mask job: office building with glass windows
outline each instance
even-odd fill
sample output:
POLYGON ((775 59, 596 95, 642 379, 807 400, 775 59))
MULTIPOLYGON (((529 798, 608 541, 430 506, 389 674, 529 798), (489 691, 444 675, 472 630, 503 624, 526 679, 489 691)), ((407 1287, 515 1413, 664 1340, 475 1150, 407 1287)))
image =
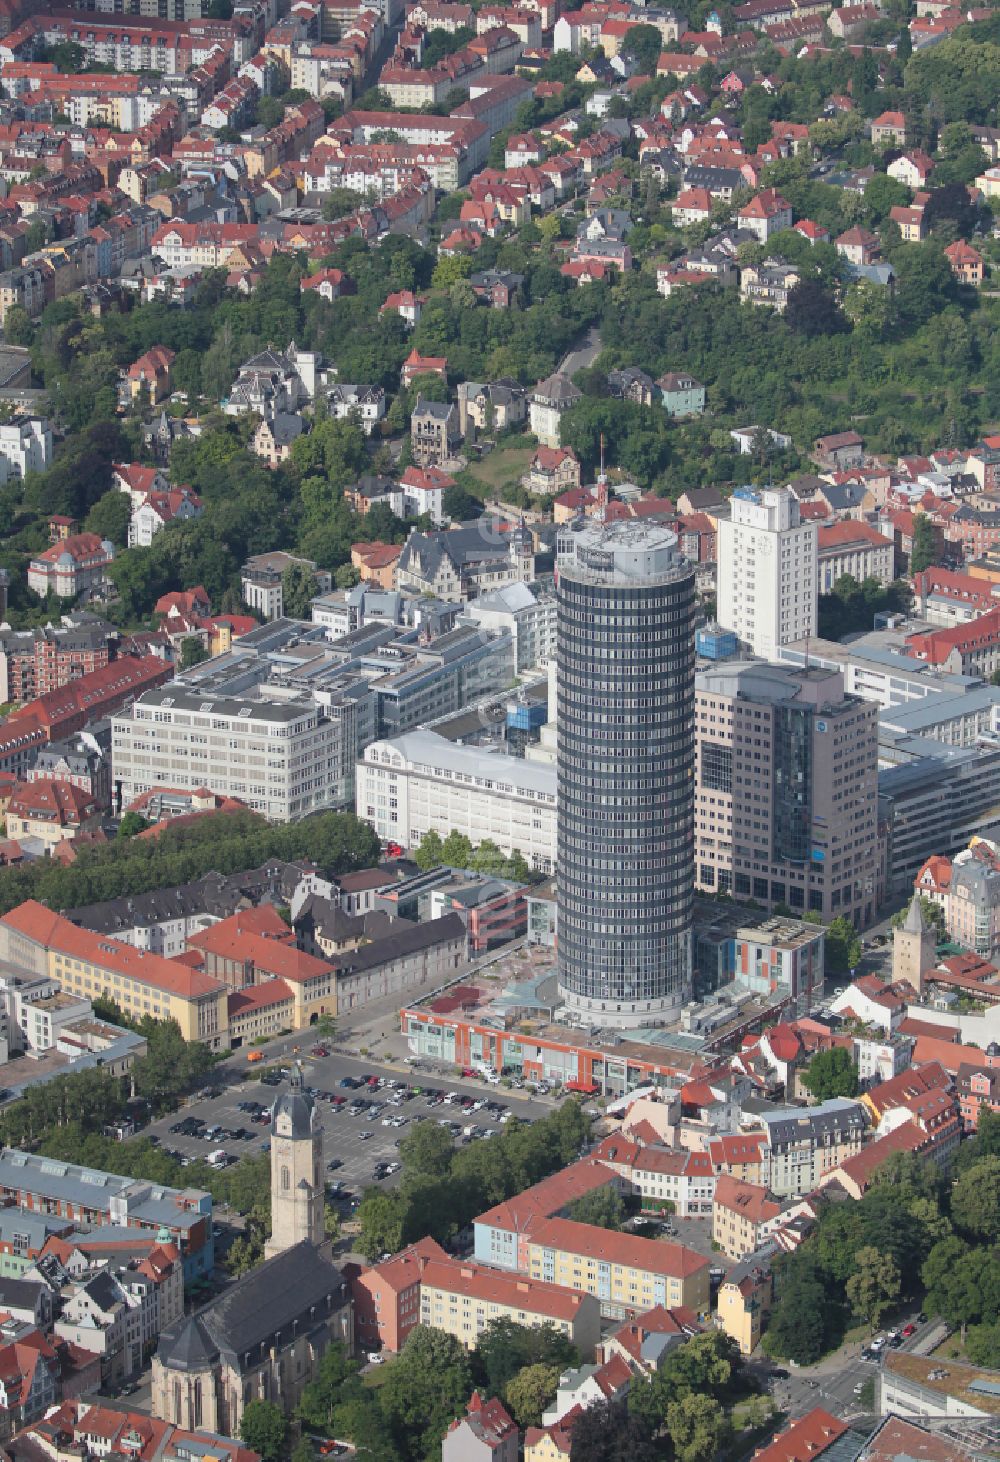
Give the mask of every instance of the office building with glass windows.
POLYGON ((610 523, 579 519, 562 527, 557 540, 557 879, 559 985, 568 1011, 593 1024, 641 1027, 676 1018, 691 989, 694 850, 693 807, 694 779, 694 569, 679 551, 677 536, 661 524, 632 520, 610 523))
POLYGON ((696 683, 696 848, 698 889, 753 900, 766 908, 818 914, 825 920, 842 913, 862 928, 873 920, 877 899, 878 845, 878 707, 844 691, 842 674, 825 666, 799 667, 742 661, 698 672, 696 683))

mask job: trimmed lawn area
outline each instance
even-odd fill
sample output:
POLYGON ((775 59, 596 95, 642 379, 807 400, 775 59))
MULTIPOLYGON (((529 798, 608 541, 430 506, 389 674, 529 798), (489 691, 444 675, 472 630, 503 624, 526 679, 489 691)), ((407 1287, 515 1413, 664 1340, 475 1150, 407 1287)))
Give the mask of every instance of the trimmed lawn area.
POLYGON ((536 450, 536 445, 512 445, 494 451, 481 461, 469 465, 468 476, 489 493, 493 493, 507 483, 518 480, 527 469, 536 450))

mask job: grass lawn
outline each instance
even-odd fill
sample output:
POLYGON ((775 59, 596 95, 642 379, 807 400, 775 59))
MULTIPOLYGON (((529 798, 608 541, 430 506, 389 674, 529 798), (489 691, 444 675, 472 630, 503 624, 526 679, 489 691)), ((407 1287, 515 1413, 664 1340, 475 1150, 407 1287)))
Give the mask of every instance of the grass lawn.
POLYGON ((957 1330, 936 1348, 933 1353, 935 1359, 950 1359, 963 1361, 967 1360, 960 1330, 957 1330))
POLYGON ((512 445, 494 451, 481 461, 469 465, 468 472, 469 476, 491 493, 511 481, 517 481, 526 470, 536 450, 534 445, 512 445))

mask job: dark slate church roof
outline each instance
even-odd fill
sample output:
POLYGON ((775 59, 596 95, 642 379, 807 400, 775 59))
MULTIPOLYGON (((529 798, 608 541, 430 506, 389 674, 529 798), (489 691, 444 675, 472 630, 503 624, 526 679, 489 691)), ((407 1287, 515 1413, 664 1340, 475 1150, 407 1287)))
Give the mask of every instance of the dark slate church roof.
POLYGON ((290 1344, 295 1336, 314 1334, 325 1329, 330 1318, 348 1300, 340 1271, 306 1239, 247 1273, 196 1316, 184 1318, 161 1335, 158 1354, 163 1366, 184 1371, 210 1368, 222 1355, 240 1371, 257 1364, 271 1347, 281 1350, 290 1344))

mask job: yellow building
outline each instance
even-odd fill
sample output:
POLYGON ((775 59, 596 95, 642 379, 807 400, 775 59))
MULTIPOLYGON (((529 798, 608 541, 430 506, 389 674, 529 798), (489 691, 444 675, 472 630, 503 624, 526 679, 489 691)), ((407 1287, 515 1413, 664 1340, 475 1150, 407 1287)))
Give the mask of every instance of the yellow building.
POLYGON ((600 1304, 591 1296, 549 1283, 513 1275, 465 1261, 446 1258, 427 1260, 422 1267, 420 1281, 420 1323, 447 1331, 468 1348, 474 1347, 486 1326, 498 1318, 529 1326, 553 1325, 578 1348, 582 1357, 591 1358, 600 1337, 600 1304))
POLYGON ((525 1432, 524 1443, 524 1462, 569 1462, 571 1454, 571 1426, 563 1423, 557 1423, 547 1427, 528 1427, 525 1432))
POLYGON ((779 1218, 782 1212, 781 1204, 771 1196, 766 1187, 744 1182, 722 1173, 717 1179, 712 1212, 713 1223, 712 1238, 720 1250, 732 1259, 741 1260, 756 1251, 759 1246, 766 1226, 779 1218))
POLYGON ((0 958, 22 970, 53 979, 67 992, 92 999, 102 996, 113 1000, 132 1018, 175 1019, 185 1039, 202 1041, 214 1049, 229 1048, 227 989, 221 981, 187 965, 139 950, 118 940, 79 927, 31 899, 0 918, 0 958))
POLYGON ((709 1260, 685 1246, 646 1239, 561 1218, 549 1218, 533 1228, 527 1244, 527 1272, 530 1277, 588 1293, 599 1300, 603 1315, 619 1318, 660 1305, 671 1308, 685 1306, 697 1313, 707 1312, 710 1302, 709 1260))
POLYGON ((758 1345, 772 1301, 772 1283, 770 1271, 755 1267, 749 1262, 732 1271, 719 1289, 715 1322, 738 1346, 741 1354, 750 1355, 758 1345))

